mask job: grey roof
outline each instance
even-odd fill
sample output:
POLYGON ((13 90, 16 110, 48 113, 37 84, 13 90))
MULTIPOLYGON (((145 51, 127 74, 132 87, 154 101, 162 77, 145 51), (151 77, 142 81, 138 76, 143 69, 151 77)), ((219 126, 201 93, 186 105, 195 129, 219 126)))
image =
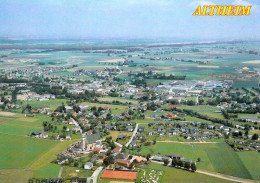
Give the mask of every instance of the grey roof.
POLYGON ((96 134, 90 134, 86 135, 86 144, 89 144, 96 143, 96 141, 101 140, 100 134, 98 133, 94 133, 96 134))
POLYGON ((124 134, 119 134, 117 138, 121 139, 126 137, 126 135, 124 134))
POLYGON ((132 146, 136 145, 136 140, 134 140, 128 145, 132 146))
POLYGON ((122 153, 118 154, 113 158, 116 159, 127 159, 128 158, 128 154, 122 153))

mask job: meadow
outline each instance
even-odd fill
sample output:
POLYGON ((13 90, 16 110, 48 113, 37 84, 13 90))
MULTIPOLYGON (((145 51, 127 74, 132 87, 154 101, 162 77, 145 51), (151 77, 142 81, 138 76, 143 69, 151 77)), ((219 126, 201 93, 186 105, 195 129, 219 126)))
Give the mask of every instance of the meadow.
POLYGON ((181 105, 180 109, 187 109, 194 110, 194 111, 210 117, 221 119, 224 119, 222 113, 216 111, 220 111, 220 109, 216 107, 207 105, 201 105, 191 106, 185 105, 181 105))
POLYGON ((33 109, 36 108, 50 107, 51 110, 54 110, 63 103, 66 105, 66 101, 69 101, 66 99, 52 99, 54 100, 40 101, 27 101, 22 103, 23 106, 26 106, 27 104, 31 105, 33 109))
POLYGON ((130 103, 131 102, 133 104, 138 104, 138 101, 136 100, 123 98, 121 97, 99 97, 98 100, 101 101, 113 102, 114 101, 119 101, 123 103, 127 102, 130 103))
POLYGON ((145 155, 149 153, 153 155, 160 153, 164 155, 167 154, 179 154, 183 155, 187 159, 197 160, 198 158, 202 159, 197 164, 198 169, 206 170, 208 171, 221 173, 238 177, 252 179, 259 179, 257 174, 260 170, 259 165, 257 168, 257 163, 259 160, 259 156, 257 152, 252 152, 253 156, 248 160, 246 155, 238 154, 241 152, 236 152, 230 147, 224 143, 210 143, 206 144, 200 143, 202 144, 188 143, 176 143, 158 142, 154 145, 148 146, 142 146, 140 153, 136 150, 130 152, 134 152, 133 153, 145 155), (256 162, 254 165, 252 161, 256 162))

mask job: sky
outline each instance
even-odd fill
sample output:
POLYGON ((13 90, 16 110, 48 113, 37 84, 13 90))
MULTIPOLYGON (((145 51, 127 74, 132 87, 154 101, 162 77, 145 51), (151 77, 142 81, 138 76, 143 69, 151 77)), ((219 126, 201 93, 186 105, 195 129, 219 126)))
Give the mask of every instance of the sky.
POLYGON ((46 38, 48 37, 55 38, 145 38, 149 39, 172 38, 178 40, 232 40, 236 39, 243 40, 253 40, 260 39, 260 0, 156 0, 0 0, 0 37, 39 37, 46 38), (198 5, 206 5, 204 4, 215 5, 219 5, 223 4, 230 5, 252 5, 251 16, 230 17, 224 16, 216 17, 218 16, 196 17, 192 15, 198 5))

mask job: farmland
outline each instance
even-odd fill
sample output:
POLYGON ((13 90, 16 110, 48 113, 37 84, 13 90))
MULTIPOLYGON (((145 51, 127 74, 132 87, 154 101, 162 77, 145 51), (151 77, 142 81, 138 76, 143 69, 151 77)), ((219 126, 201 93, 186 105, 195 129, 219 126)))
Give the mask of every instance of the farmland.
POLYGON ((27 182, 29 178, 35 177, 42 178, 51 176, 55 177, 58 175, 59 167, 57 164, 53 164, 50 162, 56 159, 56 154, 67 148, 68 145, 74 141, 68 142, 70 141, 65 142, 53 141, 45 139, 41 139, 33 138, 25 136, 35 130, 42 129, 42 120, 48 120, 48 117, 42 115, 38 115, 35 117, 27 118, 20 114, 17 114, 12 116, 0 116, 0 121, 0 182, 15 182, 17 177, 19 180, 19 182, 27 182))
POLYGON ((44 153, 50 149, 57 145, 57 142, 44 140, 40 139, 34 139, 27 137, 19 137, 11 135, 4 135, 0 134, 0 139, 1 163, 0 168, 25 168, 29 166, 31 162, 32 162, 38 159, 42 153, 44 153))
MULTIPOLYGON (((184 143, 186 144, 178 143, 168 143, 158 142, 154 145, 148 146, 143 146, 140 152, 136 151, 133 153, 145 155, 149 153, 154 155, 158 153, 165 154, 179 154, 184 155, 184 157, 188 159, 197 160, 197 158, 201 158, 201 162, 198 162, 197 165, 199 169, 206 170, 239 177, 244 178, 249 178, 247 179, 253 178, 258 179, 256 174, 259 170, 259 165, 257 169, 256 165, 246 159, 248 157, 239 154, 241 153, 236 152, 226 144, 224 143, 200 144, 184 143), (227 165, 226 162, 230 162, 227 165), (171 151, 168 150, 171 149, 171 151)), ((259 154, 251 152, 255 155, 250 158, 251 160, 259 158, 259 154)))

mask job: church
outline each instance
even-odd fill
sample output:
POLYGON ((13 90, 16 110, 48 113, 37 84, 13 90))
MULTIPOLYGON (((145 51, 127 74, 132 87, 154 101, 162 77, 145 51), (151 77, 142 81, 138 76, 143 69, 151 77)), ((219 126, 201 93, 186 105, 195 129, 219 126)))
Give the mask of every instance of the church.
POLYGON ((101 138, 99 133, 94 133, 96 134, 82 134, 81 143, 81 150, 84 151, 91 151, 96 148, 101 149, 103 147, 102 142, 102 138, 101 138))

